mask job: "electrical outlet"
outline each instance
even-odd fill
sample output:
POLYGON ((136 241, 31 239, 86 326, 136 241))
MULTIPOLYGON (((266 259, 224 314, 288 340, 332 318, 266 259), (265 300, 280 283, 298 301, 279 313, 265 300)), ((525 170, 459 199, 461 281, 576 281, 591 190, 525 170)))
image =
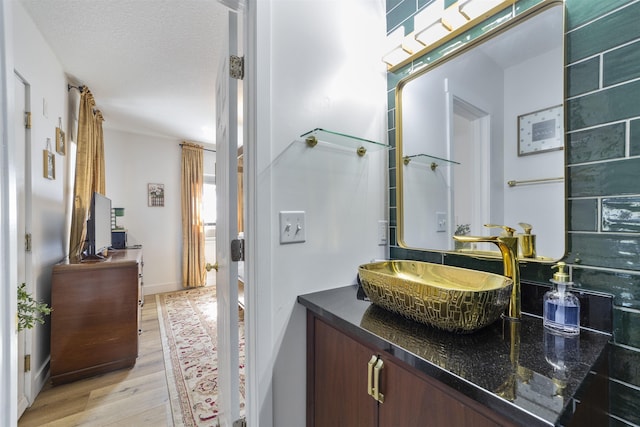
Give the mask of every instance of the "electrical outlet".
POLYGON ((384 220, 379 220, 378 223, 378 245, 386 245, 388 242, 388 221, 384 220))
POLYGON ((436 232, 446 232, 447 230, 447 216, 445 212, 436 212, 436 232))
POLYGON ((305 242, 306 227, 305 226, 305 211, 279 211, 280 233, 280 244, 299 243, 305 242))

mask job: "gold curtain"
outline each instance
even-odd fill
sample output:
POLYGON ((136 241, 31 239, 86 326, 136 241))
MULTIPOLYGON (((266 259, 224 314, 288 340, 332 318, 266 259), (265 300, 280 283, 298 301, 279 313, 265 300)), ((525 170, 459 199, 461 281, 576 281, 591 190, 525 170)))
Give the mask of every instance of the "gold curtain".
POLYGON ((187 288, 201 287, 206 285, 204 227, 202 214, 203 198, 203 151, 203 146, 191 143, 183 142, 182 147, 181 177, 182 231, 182 247, 183 253, 182 260, 182 287, 187 288))
POLYGON ((77 149, 74 188, 74 201, 73 205, 69 249, 71 262, 78 262, 81 258, 86 236, 86 222, 92 195, 95 190, 105 195, 104 144, 102 126, 103 118, 101 113, 95 110, 95 100, 89 89, 85 86, 81 91, 77 137, 76 139, 77 149))

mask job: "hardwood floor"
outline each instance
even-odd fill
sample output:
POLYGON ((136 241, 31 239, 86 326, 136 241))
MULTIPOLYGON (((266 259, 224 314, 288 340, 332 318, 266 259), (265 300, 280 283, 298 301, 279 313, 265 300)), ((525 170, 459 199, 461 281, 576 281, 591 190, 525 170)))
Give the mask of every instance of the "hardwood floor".
POLYGON ((142 332, 139 343, 139 355, 134 367, 54 387, 46 385, 31 407, 27 409, 19 420, 18 427, 93 426, 152 427, 173 426, 172 416, 167 385, 155 297, 148 296, 143 307, 141 324, 142 332))

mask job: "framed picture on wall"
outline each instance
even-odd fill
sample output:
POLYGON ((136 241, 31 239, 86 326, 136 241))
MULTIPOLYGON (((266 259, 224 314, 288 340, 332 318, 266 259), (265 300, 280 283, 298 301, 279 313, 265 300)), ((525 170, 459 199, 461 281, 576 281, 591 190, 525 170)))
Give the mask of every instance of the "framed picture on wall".
POLYGON ((564 145, 563 110, 563 106, 560 105, 518 116, 518 156, 522 156, 563 149, 564 145))
POLYGON ((56 127, 56 152, 61 155, 65 155, 66 153, 66 142, 64 130, 63 132, 60 127, 56 127))
POLYGON ((164 184, 150 183, 148 185, 148 206, 153 207, 164 207, 164 196, 165 198, 164 184))
POLYGON ((44 177, 51 180, 55 180, 55 153, 45 149, 43 152, 43 173, 44 177))

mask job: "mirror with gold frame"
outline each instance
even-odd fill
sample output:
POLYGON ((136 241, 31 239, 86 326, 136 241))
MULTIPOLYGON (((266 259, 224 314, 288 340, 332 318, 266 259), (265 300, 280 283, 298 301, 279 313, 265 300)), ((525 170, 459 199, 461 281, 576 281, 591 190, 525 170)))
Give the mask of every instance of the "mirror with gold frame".
POLYGON ((565 253, 565 193, 564 110, 563 106, 564 88, 564 4, 558 1, 545 3, 489 32, 449 55, 400 81, 396 89, 396 123, 398 206, 398 244, 403 247, 428 250, 495 254, 495 248, 488 244, 462 244, 453 240, 453 234, 487 235, 500 233, 501 229, 487 229, 484 224, 508 225, 522 235, 529 226, 535 238, 535 254, 530 260, 549 261, 562 258, 565 253))

